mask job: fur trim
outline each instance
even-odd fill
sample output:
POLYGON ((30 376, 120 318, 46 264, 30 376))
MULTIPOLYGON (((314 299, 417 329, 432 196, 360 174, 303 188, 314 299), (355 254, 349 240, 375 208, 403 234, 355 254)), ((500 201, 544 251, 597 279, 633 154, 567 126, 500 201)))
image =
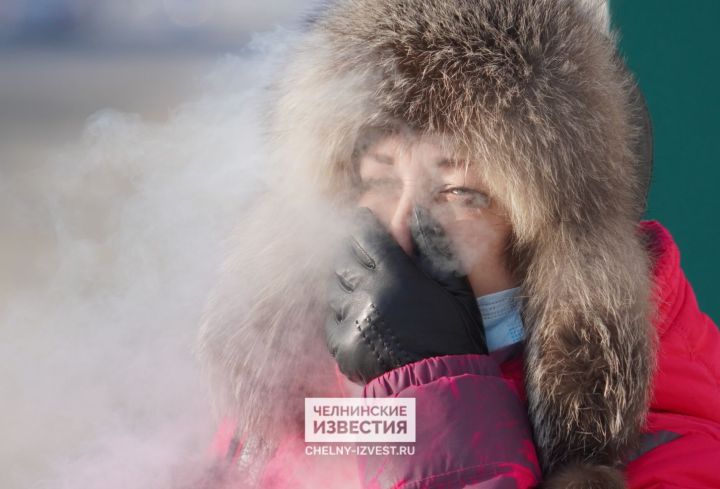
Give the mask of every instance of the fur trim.
POLYGON ((292 61, 275 88, 277 102, 271 115, 273 158, 287 182, 303 181, 319 191, 336 195, 351 185, 353 145, 364 128, 402 121, 418 132, 445 134, 460 154, 468 156, 496 199, 507 209, 514 231, 513 250, 528 300, 526 310, 526 378, 530 417, 545 474, 571 462, 614 465, 636 442, 647 412, 654 351, 648 258, 636 233, 636 219, 644 205, 643 186, 634 153, 640 133, 631 95, 634 82, 616 58, 615 36, 599 18, 591 0, 338 0, 315 13, 294 50, 292 61))

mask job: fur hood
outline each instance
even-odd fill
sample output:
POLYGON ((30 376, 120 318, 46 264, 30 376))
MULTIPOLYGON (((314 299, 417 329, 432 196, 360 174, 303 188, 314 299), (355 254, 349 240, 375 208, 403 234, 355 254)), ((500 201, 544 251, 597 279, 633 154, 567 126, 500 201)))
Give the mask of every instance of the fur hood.
MULTIPOLYGON (((644 208, 645 170, 639 165, 638 144, 642 131, 634 98, 635 83, 616 53, 616 35, 608 29, 607 17, 589 0, 340 0, 328 4, 313 14, 293 49, 291 61, 273 89, 276 103, 269 119, 274 161, 293 162, 282 166, 281 175, 288 182, 303 179, 320 193, 337 191, 348 185, 347 176, 355 139, 363 128, 402 121, 417 131, 447 135, 458 150, 472 157, 490 190, 507 210, 514 230, 512 251, 519 264, 526 303, 526 382, 530 420, 549 487, 623 487, 616 469, 625 454, 634 449, 647 412, 654 351, 648 260, 637 231, 637 221, 644 208)), ((259 352, 228 340, 237 329, 253 325, 231 321, 232 313, 212 306, 201 332, 202 354, 226 374, 246 386, 255 379, 267 389, 289 387, 251 367, 259 352)), ((273 336, 274 345, 289 355, 299 346, 273 336)), ((283 320, 270 305, 251 301, 250 308, 265 308, 273 321, 283 320)), ((248 397, 247 388, 233 384, 231 397, 248 397)), ((215 305, 231 299, 219 293, 213 299, 215 305)), ((231 260, 230 270, 243 269, 243 264, 231 260)), ((298 368, 312 369, 297 356, 298 368)), ((292 392, 307 391, 294 382, 292 392)), ((294 273, 304 275, 300 264, 294 273)))

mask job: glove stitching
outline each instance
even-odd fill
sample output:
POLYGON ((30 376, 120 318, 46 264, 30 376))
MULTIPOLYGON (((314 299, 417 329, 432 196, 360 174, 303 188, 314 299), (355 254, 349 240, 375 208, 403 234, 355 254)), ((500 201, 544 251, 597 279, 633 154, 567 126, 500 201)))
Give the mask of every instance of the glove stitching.
POLYGON ((368 338, 368 333, 373 333, 378 336, 379 341, 383 343, 385 342, 379 336, 376 331, 372 331, 372 324, 369 319, 370 318, 365 318, 365 322, 368 322, 368 328, 362 328, 358 319, 355 322, 356 327, 360 334, 366 344, 376 356, 380 365, 386 368, 388 367, 386 362, 383 360, 381 355, 374 345, 374 342, 368 338))
MULTIPOLYGON (((412 363, 412 360, 410 358, 410 354, 403 348, 395 335, 393 334, 392 329, 388 328, 382 318, 377 312, 377 309, 374 304, 370 304, 370 306, 373 310, 377 316, 378 326, 381 326, 383 331, 390 337, 390 339, 395 346, 395 350, 399 353, 399 356, 403 357, 404 361, 394 358, 396 364, 395 367, 399 367, 408 363, 412 363)), ((387 347, 386 344, 386 349, 391 356, 395 357, 387 347)))
POLYGON ((374 270, 376 267, 376 263, 375 261, 355 238, 351 239, 352 244, 351 249, 362 266, 370 270, 374 270))

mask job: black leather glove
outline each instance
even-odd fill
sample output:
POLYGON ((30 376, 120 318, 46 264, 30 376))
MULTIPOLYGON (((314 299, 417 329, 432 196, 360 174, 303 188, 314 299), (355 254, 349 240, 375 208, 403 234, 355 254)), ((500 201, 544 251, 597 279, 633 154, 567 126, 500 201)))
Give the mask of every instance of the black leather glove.
POLYGON ((449 242, 438 223, 431 218, 429 212, 416 207, 411 228, 416 256, 408 256, 369 209, 361 208, 356 213, 358 228, 347 241, 347 248, 338 261, 329 289, 330 311, 325 327, 327 345, 342 371, 351 381, 362 384, 392 369, 429 357, 454 354, 487 353, 482 322, 475 296, 466 277, 458 274, 449 242))

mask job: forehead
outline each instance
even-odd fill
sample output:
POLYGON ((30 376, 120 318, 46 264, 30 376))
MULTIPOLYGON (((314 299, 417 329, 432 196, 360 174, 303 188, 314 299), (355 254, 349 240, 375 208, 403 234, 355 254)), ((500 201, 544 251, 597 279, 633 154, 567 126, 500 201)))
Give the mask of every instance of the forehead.
POLYGON ((356 150, 356 155, 360 157, 363 165, 371 164, 394 165, 399 161, 406 161, 410 159, 429 163, 440 168, 447 169, 460 167, 467 168, 467 159, 460 156, 448 139, 438 135, 422 135, 406 132, 385 132, 383 133, 374 133, 364 139, 356 150))

